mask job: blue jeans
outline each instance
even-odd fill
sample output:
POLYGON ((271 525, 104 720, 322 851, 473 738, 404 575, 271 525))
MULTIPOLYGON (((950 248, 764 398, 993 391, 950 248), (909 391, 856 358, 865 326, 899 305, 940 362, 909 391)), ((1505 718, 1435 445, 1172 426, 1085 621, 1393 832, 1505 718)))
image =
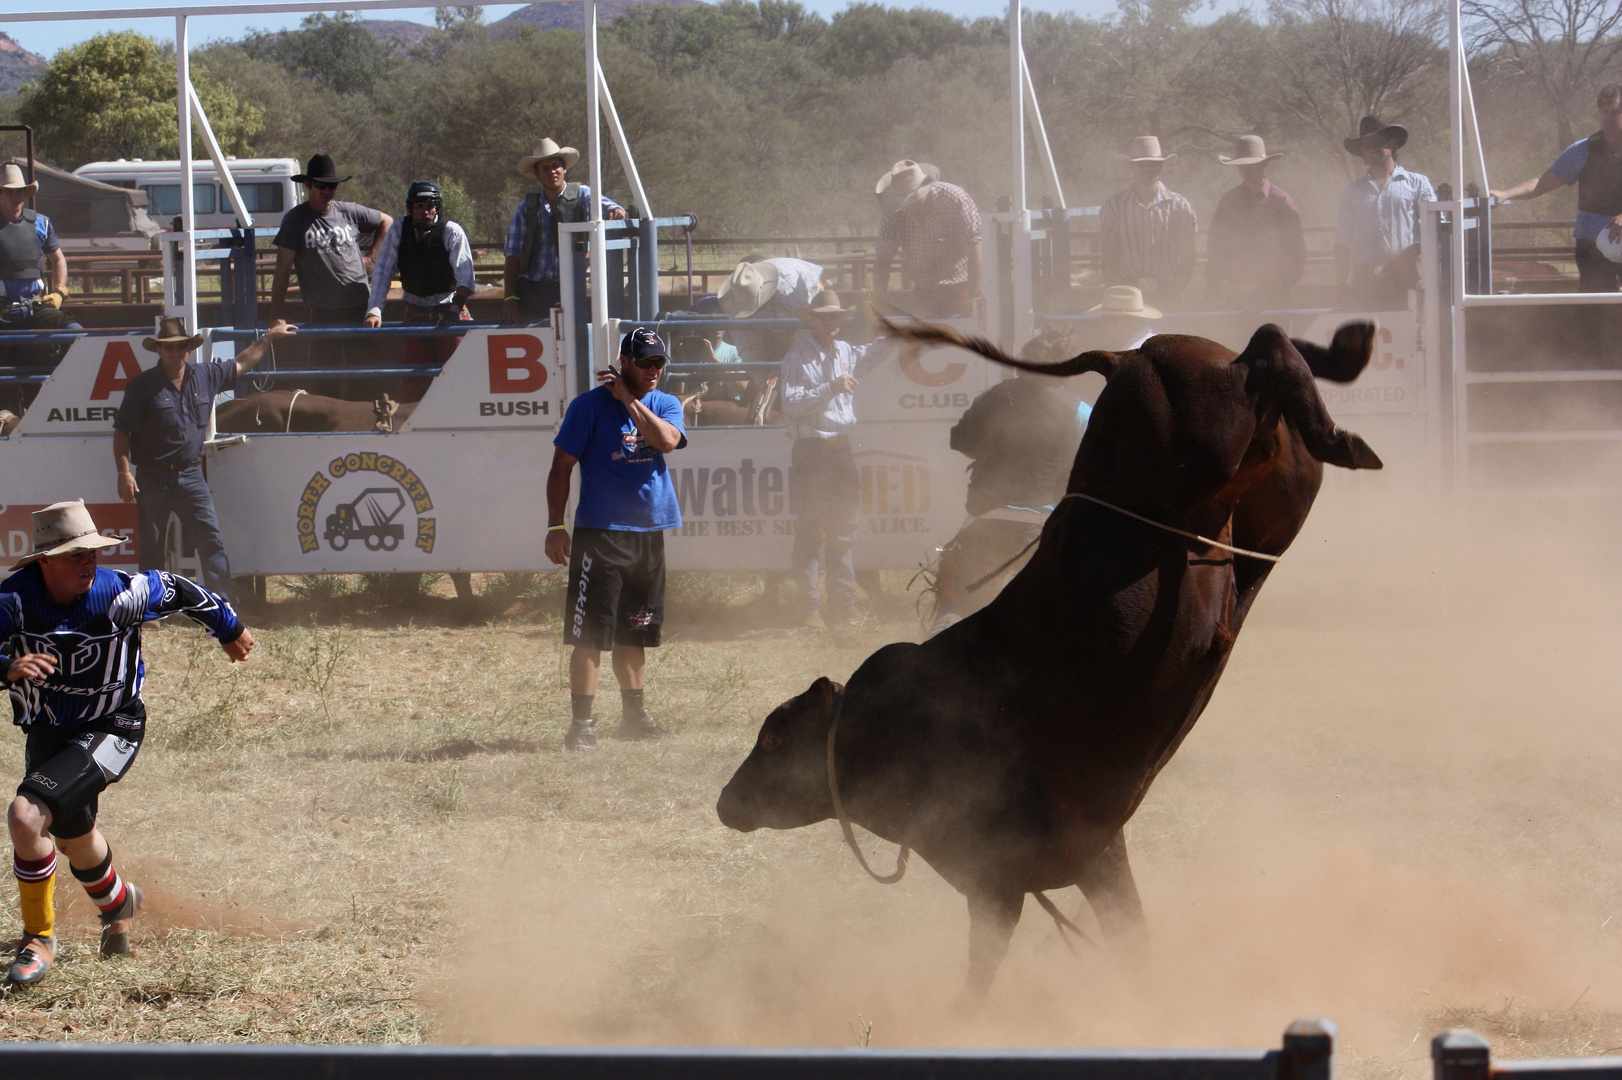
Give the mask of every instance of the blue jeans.
POLYGON ((858 532, 861 502, 859 477, 848 437, 798 439, 793 443, 791 485, 797 517, 791 564, 803 611, 817 611, 823 596, 818 584, 819 554, 827 576, 830 612, 840 618, 855 613, 856 593, 853 547, 858 532))
POLYGON ((197 552, 201 568, 202 584, 234 604, 236 599, 232 585, 228 560, 211 497, 200 465, 193 465, 178 471, 150 466, 138 467, 136 499, 139 525, 139 566, 142 571, 164 568, 166 528, 171 512, 180 520, 184 539, 189 539, 197 552))

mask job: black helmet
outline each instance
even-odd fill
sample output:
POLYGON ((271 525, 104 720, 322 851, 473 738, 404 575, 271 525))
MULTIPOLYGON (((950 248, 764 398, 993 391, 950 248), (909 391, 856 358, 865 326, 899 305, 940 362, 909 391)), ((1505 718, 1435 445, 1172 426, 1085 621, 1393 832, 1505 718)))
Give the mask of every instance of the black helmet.
POLYGON ((432 181, 421 180, 410 183, 405 201, 408 212, 414 203, 426 202, 438 209, 443 209, 442 195, 439 186, 432 181))

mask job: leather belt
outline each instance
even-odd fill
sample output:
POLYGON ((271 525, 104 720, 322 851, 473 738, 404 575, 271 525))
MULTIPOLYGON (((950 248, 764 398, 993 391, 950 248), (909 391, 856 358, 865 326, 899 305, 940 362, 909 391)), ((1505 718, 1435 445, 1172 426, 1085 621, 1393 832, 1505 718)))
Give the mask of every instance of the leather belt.
POLYGON ((150 463, 137 466, 140 470, 151 470, 177 473, 201 464, 202 459, 198 458, 185 462, 176 464, 168 463, 150 463))

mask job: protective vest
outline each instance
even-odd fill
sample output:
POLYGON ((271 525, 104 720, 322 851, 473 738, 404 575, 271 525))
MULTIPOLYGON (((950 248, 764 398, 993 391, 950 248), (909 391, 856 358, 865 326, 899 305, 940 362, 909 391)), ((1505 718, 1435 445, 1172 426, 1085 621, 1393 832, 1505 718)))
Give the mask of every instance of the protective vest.
POLYGON ((24 208, 20 221, 13 223, 0 216, 0 279, 9 280, 34 281, 41 277, 41 265, 44 252, 36 230, 37 212, 24 208))
MULTIPOLYGON (((581 222, 587 220, 588 201, 580 198, 580 183, 567 183, 553 210, 551 222, 555 250, 562 251, 561 245, 557 243, 558 236, 557 227, 561 222, 581 222)), ((545 193, 537 191, 526 196, 522 246, 519 264, 521 274, 528 270, 539 242, 539 230, 540 208, 545 193)))
POLYGON ((416 226, 411 221, 403 222, 398 250, 398 269, 403 291, 421 297, 437 295, 453 291, 457 286, 454 269, 445 244, 445 222, 441 218, 418 240, 416 226))
POLYGON ((1588 139, 1588 158, 1578 177, 1578 207, 1581 211, 1613 217, 1622 212, 1622 154, 1604 144, 1603 132, 1597 132, 1588 139))

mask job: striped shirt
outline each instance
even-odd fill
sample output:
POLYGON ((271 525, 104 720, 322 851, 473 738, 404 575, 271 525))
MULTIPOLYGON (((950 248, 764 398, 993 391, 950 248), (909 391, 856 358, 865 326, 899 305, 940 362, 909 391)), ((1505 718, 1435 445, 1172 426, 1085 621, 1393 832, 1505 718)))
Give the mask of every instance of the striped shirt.
POLYGON ((24 679, 8 685, 15 723, 24 726, 35 724, 76 727, 120 713, 139 698, 145 674, 139 641, 143 623, 182 612, 224 643, 240 637, 243 627, 227 601, 182 576, 154 570, 132 575, 99 566, 89 592, 63 607, 51 600, 38 565, 29 565, 0 583, 0 673, 7 669, 14 658, 29 653, 46 653, 56 659, 56 670, 43 680, 24 679))
POLYGON ((1158 279, 1162 288, 1179 292, 1191 278, 1194 266, 1197 217, 1189 201, 1156 180, 1153 198, 1146 204, 1140 202, 1132 186, 1110 197, 1100 209, 1099 225, 1101 259, 1105 285, 1136 285, 1144 278, 1158 279))
POLYGON ((1349 249, 1351 267, 1356 268, 1384 263, 1419 241, 1420 203, 1437 198, 1427 177, 1408 171, 1398 164, 1382 186, 1365 174, 1352 181, 1342 192, 1335 245, 1349 249))
POLYGON ((982 221, 976 205, 964 188, 937 180, 931 186, 931 194, 912 205, 885 215, 881 221, 876 256, 878 264, 888 263, 900 250, 902 274, 914 285, 933 287, 963 284, 968 281, 970 256, 981 241, 982 221))
POLYGON ((862 378, 879 363, 892 355, 897 346, 891 339, 881 338, 864 346, 857 346, 836 338, 831 349, 825 350, 807 333, 785 356, 781 363, 781 389, 787 434, 791 439, 826 438, 849 434, 856 424, 853 393, 833 393, 831 382, 844 374, 862 378))
MULTIPOLYGON (((535 246, 529 267, 520 268, 520 277, 531 281, 554 282, 559 280, 558 258, 555 229, 552 224, 554 210, 550 201, 543 196, 540 201, 537 225, 541 233, 535 246)), ((523 250, 527 200, 521 200, 509 223, 504 245, 504 256, 521 257, 523 250)), ((589 207, 591 196, 589 185, 580 184, 578 198, 589 207)), ((623 208, 605 195, 602 199, 604 213, 623 208)))
MULTIPOLYGON (((368 314, 380 316, 392 281, 398 268, 399 248, 403 228, 415 224, 408 219, 398 219, 389 229, 375 255, 368 314)), ((471 291, 476 288, 473 258, 465 232, 457 222, 446 221, 443 241, 453 268, 457 285, 471 291)), ((433 308, 452 300, 456 290, 430 296, 418 296, 402 289, 402 298, 410 306, 433 308)))

